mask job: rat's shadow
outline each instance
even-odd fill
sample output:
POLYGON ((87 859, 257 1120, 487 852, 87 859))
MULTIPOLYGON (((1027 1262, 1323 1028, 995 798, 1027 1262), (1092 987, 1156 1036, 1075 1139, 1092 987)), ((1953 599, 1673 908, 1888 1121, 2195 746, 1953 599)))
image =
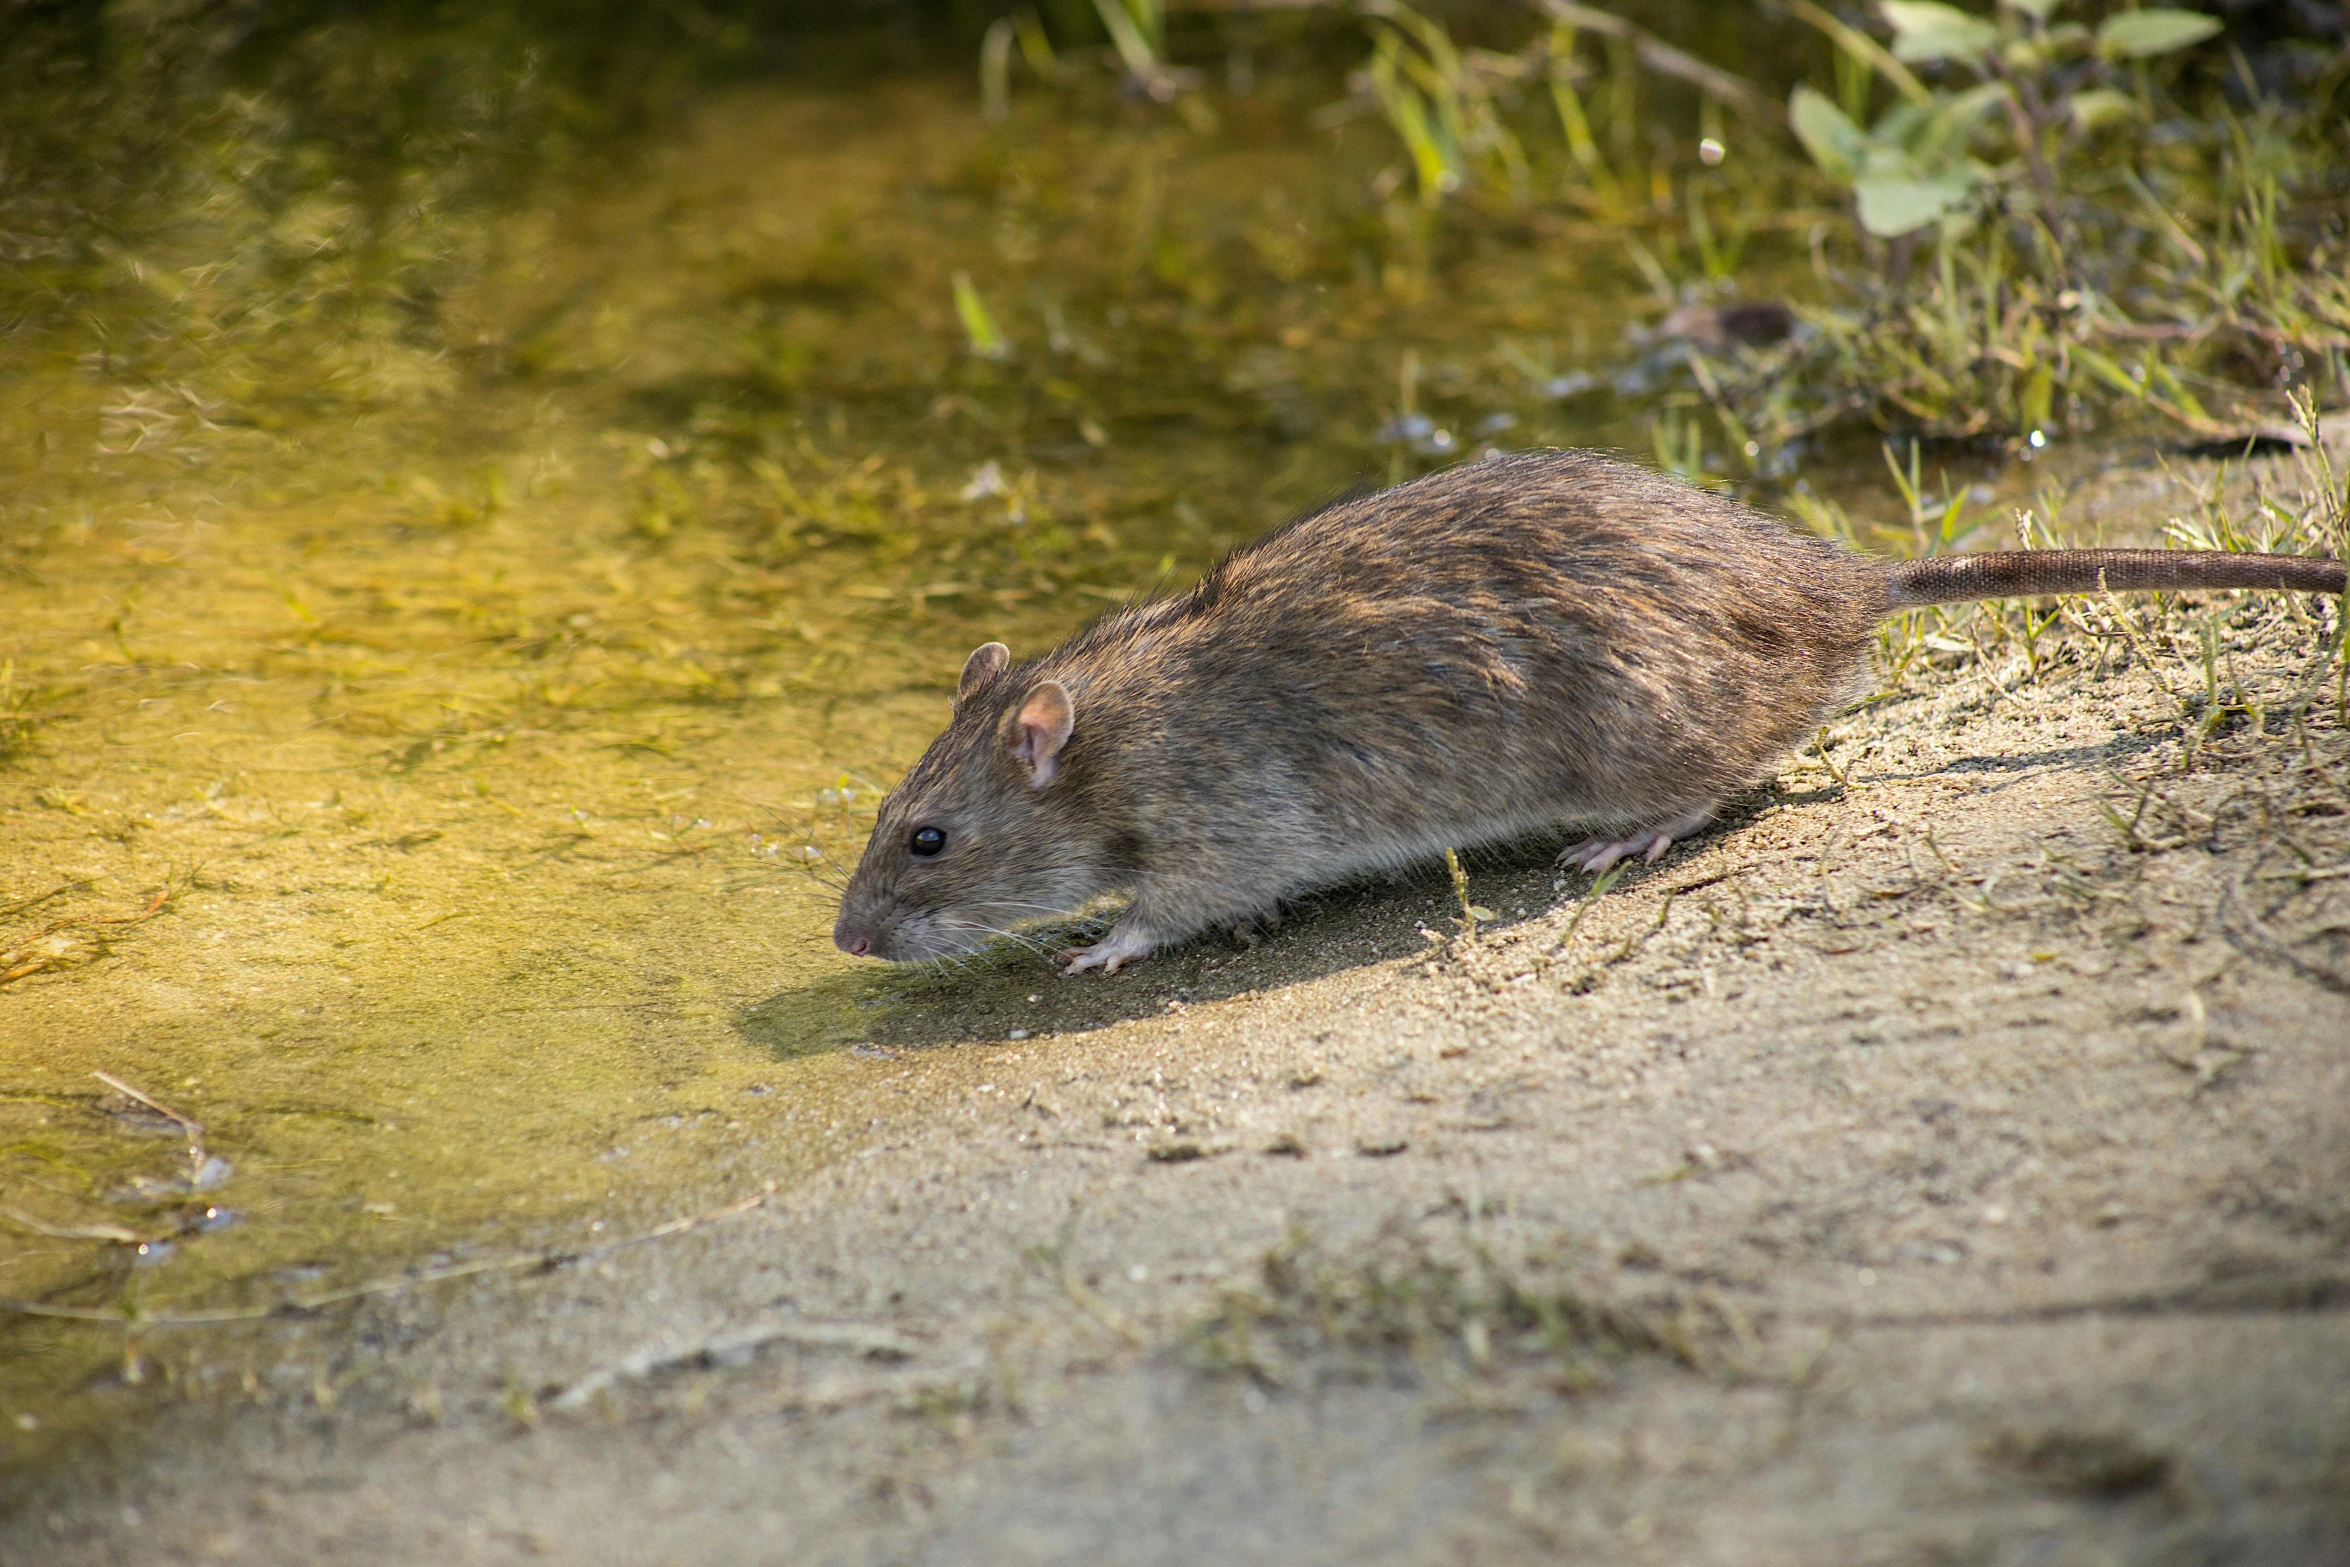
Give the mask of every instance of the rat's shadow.
POLYGON ((2094 764, 2110 765, 2155 750, 2155 740, 2135 735, 2119 735, 2100 742, 2038 750, 1961 756, 1922 769, 1869 768, 1866 775, 1870 781, 1897 782, 1961 774, 2038 772, 2053 769, 2078 769, 2094 764))
MULTIPOLYGON (((1066 975, 1044 953, 1006 944, 974 956, 958 967, 928 967, 884 975, 874 987, 889 1000, 874 1016, 868 1037, 876 1044, 907 1047, 1091 1030, 1166 1012, 1171 1005, 1216 1001, 1306 981, 1428 950, 1422 927, 1449 933, 1457 927, 1460 907, 1440 866, 1436 871, 1315 893, 1289 904, 1277 926, 1246 938, 1211 932, 1109 974, 1066 975)), ((1035 933, 1045 950, 1093 939, 1107 922, 1041 926, 1035 933)), ((1548 904, 1547 860, 1519 856, 1511 879, 1539 886, 1539 905, 1519 898, 1529 913, 1548 904)), ((1492 873, 1472 872, 1475 897, 1507 899, 1492 873)))
MULTIPOLYGON (((1088 1031, 1167 1012, 1171 1005, 1213 1002, 1423 953, 1433 945, 1423 931, 1450 937, 1461 927, 1461 907, 1442 864, 1391 878, 1343 886, 1295 900, 1277 927, 1247 943, 1224 934, 1207 934, 1111 974, 1066 975, 1044 953, 1097 936, 1108 918, 1043 925, 1030 932, 1036 947, 1004 942, 950 963, 861 968, 804 989, 781 993, 737 1012, 733 1025, 749 1043, 782 1056, 806 1055, 857 1044, 906 1049, 1088 1031)), ((1553 891, 1555 855, 1568 837, 1555 834, 1464 854, 1472 899, 1498 917, 1485 928, 1502 930, 1580 895, 1590 878, 1568 871, 1564 893, 1553 891)), ((1706 835, 1739 831, 1774 805, 1835 797, 1841 789, 1797 796, 1766 786, 1730 801, 1706 835)), ((1632 865, 1618 887, 1679 871, 1671 861, 1658 866, 1632 865)))

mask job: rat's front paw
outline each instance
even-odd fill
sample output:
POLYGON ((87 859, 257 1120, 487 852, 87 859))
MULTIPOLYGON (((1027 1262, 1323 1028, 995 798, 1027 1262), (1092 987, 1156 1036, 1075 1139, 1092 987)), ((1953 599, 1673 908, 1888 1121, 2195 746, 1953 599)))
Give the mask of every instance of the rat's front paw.
POLYGON ((1562 868, 1573 868, 1596 874, 1604 872, 1621 860, 1639 856, 1654 864, 1670 848, 1674 840, 1661 832, 1643 830, 1618 840, 1594 838, 1569 846, 1558 854, 1556 864, 1562 868))
POLYGON ((1593 838, 1564 848, 1555 861, 1561 868, 1574 867, 1594 874, 1603 873, 1619 861, 1638 855, 1653 865, 1675 844, 1709 823, 1713 811, 1710 806, 1634 832, 1618 839, 1593 838))
POLYGON ((1102 940, 1088 947, 1074 948, 1055 953, 1055 958, 1066 965, 1066 972, 1072 976, 1087 969, 1099 968, 1105 973, 1113 973, 1126 963, 1142 959, 1154 951, 1154 943, 1147 938, 1122 928, 1113 928, 1102 940))

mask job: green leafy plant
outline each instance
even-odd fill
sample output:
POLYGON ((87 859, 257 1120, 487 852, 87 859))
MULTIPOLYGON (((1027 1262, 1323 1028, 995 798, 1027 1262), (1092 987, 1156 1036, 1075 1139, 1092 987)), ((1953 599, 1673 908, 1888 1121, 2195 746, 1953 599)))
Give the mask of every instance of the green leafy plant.
POLYGON ((2043 211, 2059 208, 2058 173, 2062 160, 2098 131, 2139 118, 2141 100, 2120 86, 2122 66, 2182 50, 2218 34, 2221 23, 2200 13, 2168 9, 2124 11, 2107 18, 2094 32, 2079 23, 2051 21, 2063 0, 2006 0, 1987 18, 1932 0, 1886 0, 1881 9, 1894 34, 1891 51, 1871 50, 1866 57, 1899 92, 1899 101, 1865 131, 1832 100, 1807 84, 1798 84, 1789 101, 1790 126, 1822 171, 1854 192, 1858 221, 1869 234, 1893 238, 1967 211, 1989 189, 2025 181, 2043 211), (1976 79, 1973 85, 1958 91, 1925 87, 1905 66, 1928 62, 1959 65, 1976 79), (1990 164, 1975 156, 1981 143, 2003 138, 2008 161, 1990 164))
POLYGON ((1886 45, 1804 0, 1788 0, 1791 11, 1829 36, 1839 51, 1839 98, 1802 83, 1788 98, 1789 126, 1819 171, 1851 194, 1857 271, 1821 264, 1831 295, 1806 315, 1817 332, 1809 342, 1719 366, 1699 379, 1732 427, 1771 446, 1856 415, 1922 435, 2002 437, 2030 448, 2133 404, 2202 439, 2295 438, 2278 397, 2295 382, 2342 385, 2350 317, 2334 217, 2335 120, 2312 105, 2262 99, 2243 109, 2206 85, 2195 102, 2150 69, 2219 35, 2216 19, 2180 9, 2118 10, 2093 26, 2063 18, 2063 0, 2004 0, 1985 14, 1927 0, 1886 0, 1878 8, 1891 38, 1886 45), (1893 102, 1873 119, 1862 112, 1880 83, 1893 102), (1941 66, 1943 80, 1930 86, 1911 66, 1941 66))
MULTIPOLYGON (((2155 7, 2097 13, 2063 0, 2000 0, 1980 12, 1932 0, 1886 0, 1857 26, 1809 0, 1775 0, 1835 45, 1833 84, 1798 83, 1781 98, 1668 44, 1624 16, 1566 0, 1538 0, 1549 29, 1507 55, 1457 44, 1442 23, 1388 0, 1363 9, 1373 49, 1346 110, 1383 118, 1408 159, 1381 179, 1418 197, 1389 202, 1393 268, 1427 268, 1436 226, 1556 203, 1615 228, 1662 300, 1704 298, 1788 258, 1769 243, 1777 216, 1816 200, 1822 179, 1849 202, 1850 228, 1811 227, 1816 294, 1793 301, 1809 329, 1780 344, 1691 340, 1690 386, 1668 390, 1669 405, 1709 404, 1732 448, 1768 472, 1790 443, 1830 427, 1864 421, 1905 435, 1999 439, 2029 451, 2135 408, 2207 442, 2294 434, 2280 398, 2298 383, 2331 400, 2350 387, 2350 282, 2344 282, 2338 101, 2350 59, 2303 70, 2309 96, 2262 95, 2212 48, 2222 23, 2197 11, 2155 7), (1699 167, 1668 151, 1642 74, 1683 114, 1694 89, 1699 167)), ((1681 425, 1671 450, 1688 457, 1695 426, 1681 425)))

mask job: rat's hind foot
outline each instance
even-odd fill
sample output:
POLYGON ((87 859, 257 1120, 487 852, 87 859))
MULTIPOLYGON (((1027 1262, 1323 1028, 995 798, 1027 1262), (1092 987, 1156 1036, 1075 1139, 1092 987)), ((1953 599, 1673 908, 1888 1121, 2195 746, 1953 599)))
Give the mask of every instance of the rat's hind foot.
POLYGON ((1675 842, 1695 832, 1711 819, 1711 806, 1635 832, 1621 839, 1591 838, 1560 851, 1556 864, 1598 874, 1630 856, 1641 855, 1651 864, 1660 860, 1675 842))
POLYGON ((1073 976, 1085 970, 1098 967, 1105 973, 1114 973, 1123 965, 1146 957, 1155 950, 1157 943, 1151 938, 1120 923, 1112 928, 1101 940, 1091 946, 1067 949, 1053 955, 1066 965, 1066 974, 1073 976))

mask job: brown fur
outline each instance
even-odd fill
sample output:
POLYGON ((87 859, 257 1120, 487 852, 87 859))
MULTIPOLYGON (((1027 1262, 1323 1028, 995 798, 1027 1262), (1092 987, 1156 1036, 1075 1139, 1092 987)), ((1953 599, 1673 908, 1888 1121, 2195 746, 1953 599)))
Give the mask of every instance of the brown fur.
POLYGON ((1462 465, 1391 490, 1338 502, 1231 554, 1186 594, 1111 614, 1055 650, 1016 668, 986 648, 967 667, 953 722, 889 797, 844 899, 836 937, 846 949, 904 961, 963 951, 1020 922, 1068 910, 1099 894, 1131 890, 1135 900, 1092 961, 1129 959, 1214 925, 1248 922, 1293 893, 1470 846, 1579 822, 1617 834, 1669 823, 1664 842, 1760 776, 1850 695, 1862 672, 1870 629, 1888 610, 1886 568, 1736 504, 1617 459, 1581 452, 1529 452, 1462 465), (929 824, 947 833, 946 851, 927 860, 909 853, 909 834, 929 824))

